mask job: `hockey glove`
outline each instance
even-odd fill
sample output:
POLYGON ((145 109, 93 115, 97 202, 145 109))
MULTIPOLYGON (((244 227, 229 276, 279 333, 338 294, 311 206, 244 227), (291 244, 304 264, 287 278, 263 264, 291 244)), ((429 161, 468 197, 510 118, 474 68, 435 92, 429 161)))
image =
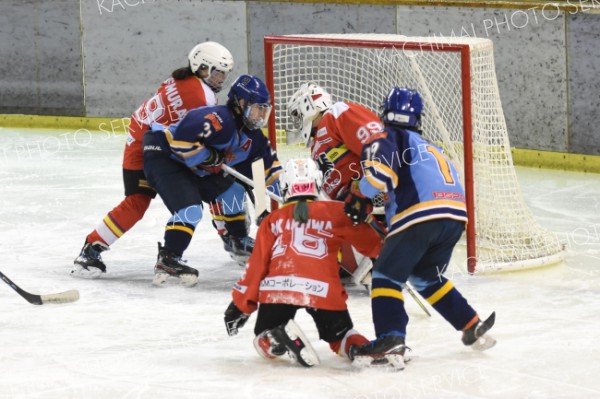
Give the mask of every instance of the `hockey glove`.
POLYGON ((261 213, 262 214, 256 217, 256 222, 255 222, 257 226, 261 226, 260 225, 264 218, 265 218, 269 215, 269 211, 268 210, 266 210, 261 213))
POLYGON ((244 326, 250 316, 249 314, 245 314, 237 307, 233 301, 232 301, 226 310, 224 315, 224 319, 226 327, 227 332, 229 336, 233 336, 238 334, 238 330, 244 326))
POLYGON ((218 150, 211 147, 206 147, 210 154, 203 162, 198 165, 198 167, 203 169, 208 172, 213 174, 217 174, 221 172, 223 161, 224 163, 224 153, 218 150))
POLYGON ((351 183, 349 191, 344 200, 345 203, 344 210, 347 215, 351 220, 353 225, 356 225, 363 222, 366 222, 369 217, 372 210, 372 204, 370 199, 366 197, 360 192, 359 185, 359 181, 356 180, 351 183))
POLYGON ((326 177, 330 171, 334 169, 334 164, 329 158, 325 152, 321 152, 315 160, 319 168, 323 175, 323 177, 326 177))

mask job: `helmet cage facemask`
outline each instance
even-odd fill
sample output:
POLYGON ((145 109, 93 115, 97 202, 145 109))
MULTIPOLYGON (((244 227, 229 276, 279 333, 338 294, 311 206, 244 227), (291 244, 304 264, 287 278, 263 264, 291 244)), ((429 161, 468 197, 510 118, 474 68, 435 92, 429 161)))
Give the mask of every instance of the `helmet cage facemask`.
POLYGON ((317 198, 321 191, 323 179, 322 174, 315 162, 311 158, 305 159, 292 159, 287 162, 280 180, 280 186, 283 197, 286 201, 297 199, 317 198))
MULTIPOLYGON (((248 128, 252 130, 259 129, 263 128, 267 124, 271 111, 271 103, 257 103, 247 102, 243 108, 243 115, 244 123, 248 128)), ((239 100, 238 105, 239 107, 239 100)))

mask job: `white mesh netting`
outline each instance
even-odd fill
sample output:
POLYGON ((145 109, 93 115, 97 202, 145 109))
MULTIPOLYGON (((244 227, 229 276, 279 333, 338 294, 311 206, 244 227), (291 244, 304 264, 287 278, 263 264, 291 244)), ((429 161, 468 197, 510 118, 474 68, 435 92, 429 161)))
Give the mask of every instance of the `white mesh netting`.
POLYGON ((398 35, 366 34, 330 34, 326 35, 296 35, 292 37, 311 40, 322 39, 319 43, 294 44, 274 42, 272 59, 278 154, 283 161, 291 156, 308 155, 308 150, 301 146, 289 144, 291 138, 284 136, 292 127, 286 111, 287 100, 303 82, 314 81, 326 89, 335 101, 346 101, 360 103, 377 113, 384 97, 394 85, 417 89, 424 99, 423 133, 426 138, 442 146, 460 171, 464 182, 465 159, 463 151, 463 76, 470 76, 473 143, 472 161, 467 159, 467 164, 472 163, 474 179, 475 215, 476 224, 477 272, 507 270, 540 266, 563 260, 564 251, 556 236, 539 225, 532 215, 521 194, 512 160, 509 141, 497 85, 491 39, 406 37, 398 35), (450 44, 469 45, 471 68, 466 75, 461 72, 461 52, 449 50, 450 44), (415 50, 408 50, 407 42, 424 44, 415 50))

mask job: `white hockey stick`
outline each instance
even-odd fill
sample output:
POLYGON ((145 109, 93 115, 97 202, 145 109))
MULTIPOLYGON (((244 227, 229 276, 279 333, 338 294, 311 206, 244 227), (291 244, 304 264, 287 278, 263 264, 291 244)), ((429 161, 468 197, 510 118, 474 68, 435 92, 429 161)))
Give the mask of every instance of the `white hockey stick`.
POLYGON ((254 189, 255 198, 255 202, 254 206, 257 219, 267 211, 266 202, 266 187, 265 178, 264 163, 262 158, 259 158, 252 163, 252 178, 254 189))
POLYGON ((79 300, 79 292, 76 290, 71 290, 63 292, 53 294, 41 295, 32 294, 25 291, 18 286, 13 282, 5 275, 0 271, 0 278, 8 285, 31 304, 39 305, 51 303, 57 304, 73 302, 79 300))
MULTIPOLYGON (((244 183, 254 188, 255 186, 254 181, 231 167, 225 164, 222 165, 222 170, 229 174, 233 176, 244 183)), ((279 196, 268 190, 266 190, 266 194, 272 199, 279 203, 283 203, 283 199, 279 196)), ((263 170, 263 177, 264 175, 264 168, 263 170)))

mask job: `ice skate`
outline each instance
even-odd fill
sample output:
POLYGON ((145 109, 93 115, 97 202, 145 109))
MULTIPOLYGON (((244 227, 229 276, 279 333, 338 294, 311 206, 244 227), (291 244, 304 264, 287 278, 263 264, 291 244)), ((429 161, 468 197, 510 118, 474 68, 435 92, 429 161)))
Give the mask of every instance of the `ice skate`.
POLYGON ((108 250, 110 248, 100 242, 88 243, 86 242, 82 248, 79 256, 74 261, 74 265, 71 271, 71 276, 76 277, 91 279, 99 278, 102 274, 106 272, 106 267, 101 258, 101 252, 108 250))
POLYGON ((292 319, 286 324, 275 328, 269 331, 268 335, 271 347, 275 347, 277 352, 271 352, 272 354, 279 353, 280 348, 284 347, 291 358, 305 367, 312 367, 320 364, 320 360, 316 352, 298 325, 292 319))
POLYGON ((161 286, 167 281, 169 277, 175 277, 180 279, 182 285, 189 287, 196 285, 198 281, 198 272, 197 270, 186 265, 184 260, 170 251, 166 249, 159 244, 159 252, 157 258, 157 262, 154 269, 155 275, 152 283, 157 286, 161 286))
POLYGON ((385 335, 360 347, 353 346, 350 350, 350 358, 354 367, 390 367, 396 371, 404 370, 405 366, 404 355, 407 349, 404 337, 397 335, 385 335))
POLYGON ((230 253, 231 258, 237 262, 241 266, 245 266, 246 263, 252 252, 255 243, 254 239, 249 236, 245 236, 240 238, 232 236, 229 236, 230 243, 232 251, 230 253))
POLYGON ((234 248, 232 244, 232 241, 229 235, 224 234, 220 236, 223 243, 223 247, 225 251, 229 254, 230 258, 236 262, 240 266, 244 267, 249 256, 247 255, 239 255, 235 253, 234 248))
POLYGON ((287 348, 273 340, 271 335, 271 331, 268 330, 255 337, 253 341, 254 346, 257 352, 262 358, 270 360, 274 359, 283 355, 287 353, 287 348))
POLYGON ((474 325, 463 331, 462 338, 463 343, 475 350, 482 351, 491 348, 496 344, 496 340, 488 334, 486 334, 493 326, 495 322, 495 311, 484 321, 478 320, 474 325))

